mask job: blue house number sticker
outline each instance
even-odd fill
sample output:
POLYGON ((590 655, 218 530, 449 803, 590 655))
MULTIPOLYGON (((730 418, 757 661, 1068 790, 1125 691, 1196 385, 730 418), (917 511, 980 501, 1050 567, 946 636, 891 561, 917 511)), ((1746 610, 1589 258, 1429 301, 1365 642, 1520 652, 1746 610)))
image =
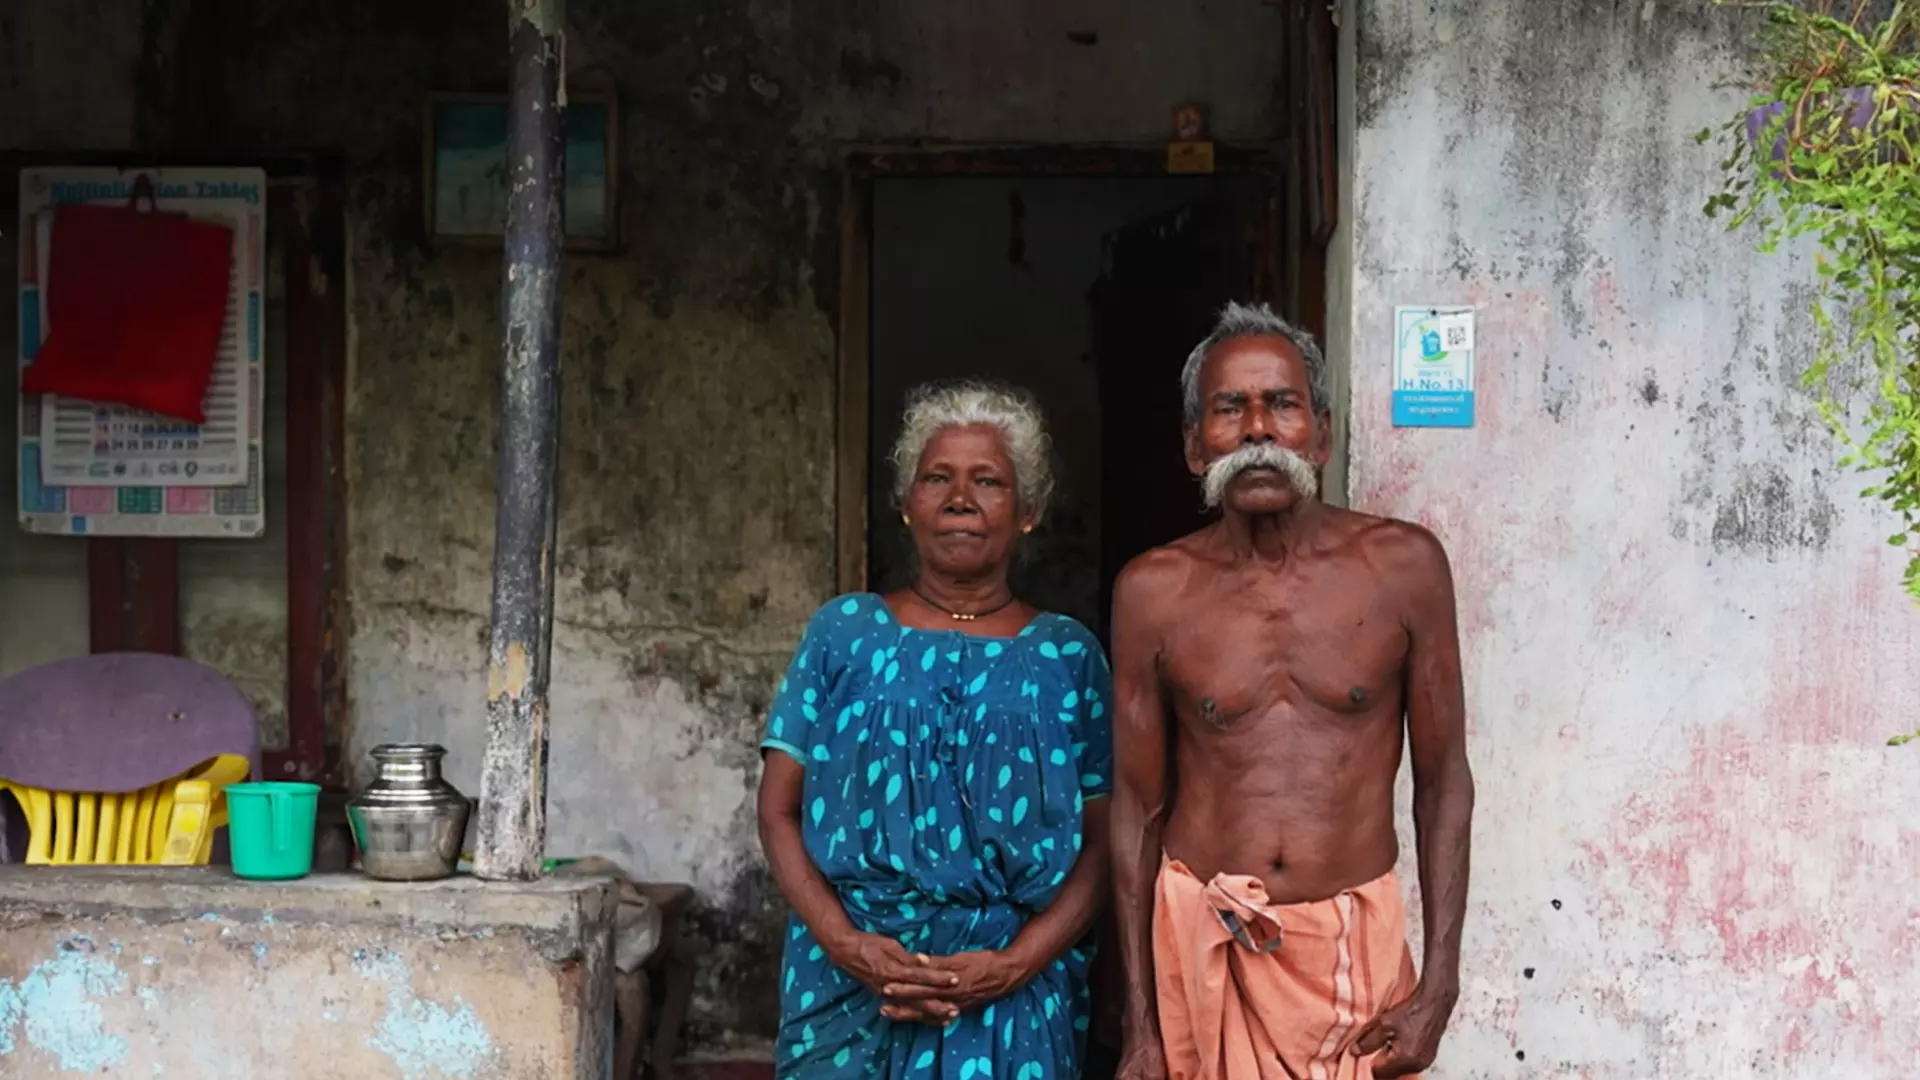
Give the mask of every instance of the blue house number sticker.
POLYGON ((1392 420, 1397 427, 1472 427, 1474 423, 1475 310, 1471 307, 1405 306, 1395 308, 1395 342, 1392 420))

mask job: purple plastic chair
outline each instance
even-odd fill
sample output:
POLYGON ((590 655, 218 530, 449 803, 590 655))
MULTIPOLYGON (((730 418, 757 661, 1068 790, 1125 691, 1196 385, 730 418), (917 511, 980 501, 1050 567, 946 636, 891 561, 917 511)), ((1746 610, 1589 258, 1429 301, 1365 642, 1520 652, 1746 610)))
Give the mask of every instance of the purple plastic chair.
MULTIPOLYGON (((105 653, 52 662, 0 681, 0 777, 25 786, 53 791, 125 793, 165 781, 220 755, 243 756, 250 764, 252 779, 262 776, 258 722, 248 701, 230 681, 207 665, 176 657, 143 653, 105 653)), ((0 798, 0 809, 6 809, 6 857, 17 862, 26 848, 25 818, 10 799, 0 798)), ((224 829, 214 843, 213 862, 225 861, 224 829)))

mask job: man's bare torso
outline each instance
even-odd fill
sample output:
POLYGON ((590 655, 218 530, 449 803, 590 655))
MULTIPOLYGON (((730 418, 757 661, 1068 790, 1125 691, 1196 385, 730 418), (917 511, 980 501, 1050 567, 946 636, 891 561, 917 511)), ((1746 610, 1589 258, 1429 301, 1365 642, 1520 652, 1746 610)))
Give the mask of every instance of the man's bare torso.
POLYGON ((1387 873, 1397 860, 1393 795, 1403 739, 1404 678, 1409 648, 1404 576, 1418 570, 1409 550, 1423 533, 1402 523, 1325 506, 1318 528, 1295 553, 1279 563, 1231 554, 1216 524, 1146 556, 1160 695, 1175 721, 1164 849, 1203 879, 1220 872, 1259 876, 1276 903, 1322 899, 1387 873))

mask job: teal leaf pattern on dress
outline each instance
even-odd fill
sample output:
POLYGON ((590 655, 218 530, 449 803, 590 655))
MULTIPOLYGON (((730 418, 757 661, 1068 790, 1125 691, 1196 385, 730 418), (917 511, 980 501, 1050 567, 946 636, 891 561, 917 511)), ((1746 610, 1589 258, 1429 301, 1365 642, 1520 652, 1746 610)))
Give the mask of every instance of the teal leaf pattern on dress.
MULTIPOLYGON (((1107 661, 1091 633, 1068 617, 1043 613, 1016 637, 997 638, 903 627, 875 594, 860 594, 833 599, 813 616, 769 710, 765 749, 790 753, 806 771, 801 829, 806 849, 856 927, 932 956, 1006 947, 1031 913, 1046 910, 1079 856, 1085 800, 1107 793, 1112 740, 1101 701, 1111 692, 1107 661)), ((785 949, 775 1073, 784 1080, 1071 1080, 1080 1075, 1089 1022, 1089 945, 1075 946, 1024 986, 943 1028, 885 1020, 875 995, 836 967, 805 925, 794 919, 785 949)))

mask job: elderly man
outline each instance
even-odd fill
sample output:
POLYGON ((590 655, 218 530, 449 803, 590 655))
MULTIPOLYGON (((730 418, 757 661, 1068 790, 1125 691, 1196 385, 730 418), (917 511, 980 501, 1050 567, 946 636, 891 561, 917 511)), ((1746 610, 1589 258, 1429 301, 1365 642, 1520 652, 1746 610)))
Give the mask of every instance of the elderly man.
POLYGON ((1117 910, 1128 988, 1121 1080, 1361 1080, 1415 1075, 1431 1064, 1458 994, 1458 955, 1467 888, 1473 785, 1464 747, 1462 684, 1451 573, 1441 544, 1420 526, 1335 508, 1317 500, 1317 472, 1331 453, 1331 420, 1321 355, 1309 336, 1261 306, 1229 305, 1183 369, 1186 457, 1218 522, 1131 562, 1116 584, 1112 628, 1117 776, 1111 819, 1117 910), (1426 954, 1417 978, 1406 936, 1393 803, 1404 734, 1411 752, 1426 954))

